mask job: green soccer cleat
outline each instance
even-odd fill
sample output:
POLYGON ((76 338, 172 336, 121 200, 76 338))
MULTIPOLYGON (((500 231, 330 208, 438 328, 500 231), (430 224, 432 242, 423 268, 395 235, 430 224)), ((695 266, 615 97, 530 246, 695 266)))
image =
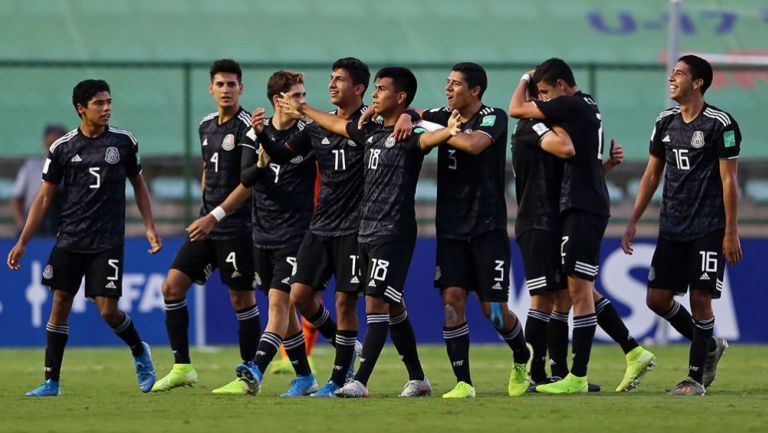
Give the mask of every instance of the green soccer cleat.
POLYGON ((526 364, 519 364, 515 363, 510 376, 508 384, 508 392, 509 396, 514 397, 521 396, 528 390, 529 382, 529 377, 526 370, 526 364))
POLYGON ((687 377, 675 386, 675 388, 669 391, 667 395, 686 396, 701 396, 705 395, 706 391, 703 385, 689 377, 687 377))
POLYGON ((269 364, 266 370, 267 374, 293 374, 294 370, 290 360, 291 359, 285 358, 284 359, 274 360, 269 364))
POLYGON ((212 393, 219 395, 249 395, 249 388, 247 383, 243 379, 238 378, 219 388, 213 390, 212 393))
POLYGON ((459 381, 454 388, 454 389, 442 395, 442 398, 449 399, 472 398, 476 396, 475 388, 471 385, 463 381, 459 381))
POLYGON ((564 379, 549 384, 545 384, 536 386, 536 392, 550 394, 563 394, 584 393, 588 393, 588 382, 587 377, 579 377, 569 373, 564 379))
POLYGON ((656 365, 656 358, 654 354, 640 346, 638 346, 625 355, 627 366, 624 377, 616 389, 616 392, 628 392, 638 387, 640 381, 647 372, 656 365))
POLYGON ((153 392, 162 392, 169 391, 174 388, 186 386, 191 386, 197 382, 198 378, 197 372, 191 364, 174 364, 172 370, 165 376, 154 384, 151 390, 153 392))

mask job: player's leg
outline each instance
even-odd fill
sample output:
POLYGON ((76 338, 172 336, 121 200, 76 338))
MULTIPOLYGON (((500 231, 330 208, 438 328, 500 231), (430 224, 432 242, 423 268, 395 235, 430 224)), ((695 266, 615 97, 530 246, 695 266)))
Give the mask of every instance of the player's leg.
MULTIPOLYGON (((294 397, 310 395, 319 389, 316 379, 311 370, 306 351, 304 335, 294 307, 290 307, 287 316, 286 338, 283 343, 286 349, 291 364, 297 376, 292 381, 289 390, 280 395, 283 397, 294 397)), ((288 303, 289 297, 284 302, 288 303)))
POLYGON ((550 291, 544 291, 537 294, 531 294, 531 304, 527 314, 527 318, 524 332, 526 341, 531 345, 532 353, 532 358, 529 373, 532 384, 544 383, 547 379, 546 367, 547 353, 547 338, 551 312, 552 312, 555 302, 555 293, 550 291))
POLYGON ((335 345, 335 336, 337 327, 328 310, 316 299, 316 292, 323 290, 331 274, 333 262, 330 239, 307 232, 302 241, 296 257, 296 272, 291 279, 291 303, 301 315, 309 321, 331 345, 335 345))
POLYGON ((401 360, 404 364, 408 372, 409 379, 399 397, 414 397, 431 395, 431 385, 426 377, 421 364, 418 353, 415 333, 409 319, 404 300, 401 299, 400 303, 391 305, 390 310, 390 318, 389 325, 391 338, 395 346, 401 360))
MULTIPOLYGON (((568 321, 570 312, 572 306, 569 294, 567 288, 555 292, 555 302, 550 318, 548 334, 548 348, 550 359, 550 365, 552 378, 559 380, 566 377, 569 373, 568 360, 569 332, 569 325, 568 321)), ((564 278, 567 283, 567 278, 564 278)))
MULTIPOLYGON (((312 357, 311 356, 313 349, 316 344, 319 334, 318 330, 305 318, 301 315, 300 322, 302 331, 304 334, 306 346, 305 350, 308 357, 312 357)), ((322 292, 316 292, 315 297, 318 303, 323 303, 322 292)))

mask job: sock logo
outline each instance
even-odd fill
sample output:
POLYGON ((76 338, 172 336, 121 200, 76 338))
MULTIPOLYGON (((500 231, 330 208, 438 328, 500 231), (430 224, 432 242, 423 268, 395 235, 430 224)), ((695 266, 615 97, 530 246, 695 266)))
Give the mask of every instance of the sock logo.
POLYGON ((453 367, 459 367, 463 366, 464 362, 464 360, 458 360, 460 361, 455 361, 451 363, 453 367))

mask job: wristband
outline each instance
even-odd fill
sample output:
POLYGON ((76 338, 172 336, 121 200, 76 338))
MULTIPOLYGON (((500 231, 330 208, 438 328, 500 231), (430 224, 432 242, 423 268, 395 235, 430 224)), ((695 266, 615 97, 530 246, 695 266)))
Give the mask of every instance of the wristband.
POLYGON ((529 73, 526 73, 522 75, 520 79, 522 81, 530 82, 531 81, 531 77, 529 73))
POLYGON ((212 210, 209 214, 215 218, 217 222, 219 222, 226 217, 226 213, 224 209, 220 206, 218 206, 212 210))

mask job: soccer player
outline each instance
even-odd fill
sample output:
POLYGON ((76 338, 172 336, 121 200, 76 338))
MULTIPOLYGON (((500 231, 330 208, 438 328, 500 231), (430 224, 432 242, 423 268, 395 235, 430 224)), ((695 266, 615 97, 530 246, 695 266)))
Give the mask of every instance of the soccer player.
POLYGON ((64 201, 56 242, 43 273, 43 282, 53 290, 52 310, 46 327, 45 380, 42 385, 25 394, 30 397, 58 396, 60 392, 60 373, 69 331, 67 322, 74 298, 85 276, 85 296, 95 302, 103 319, 129 347, 134 358, 139 386, 142 392, 148 392, 156 380, 149 345, 142 341, 130 317, 117 307, 121 295, 124 264, 125 196, 125 179, 129 179, 134 189, 137 205, 143 219, 151 255, 161 250, 161 241, 154 227, 151 209, 151 198, 141 173, 137 141, 129 131, 109 126, 112 109, 111 89, 104 80, 83 80, 74 87, 72 101, 81 120, 78 128, 67 133, 51 145, 42 172, 42 182, 18 241, 8 255, 7 264, 10 269, 17 270, 30 238, 42 222, 59 184, 64 182, 64 201))
MULTIPOLYGON (((296 375, 289 390, 280 396, 289 397, 308 395, 317 391, 318 386, 307 359, 304 337, 294 308, 290 304, 290 278, 295 272, 297 251, 312 219, 316 166, 313 152, 298 156, 282 164, 266 161, 266 153, 248 148, 251 156, 251 166, 242 172, 241 183, 219 206, 227 213, 234 211, 253 194, 253 240, 257 281, 269 300, 269 320, 258 344, 254 359, 243 360, 262 375, 253 380, 233 382, 232 388, 220 392, 234 394, 247 393, 258 394, 263 375, 282 343, 285 347, 296 375)), ((267 96, 275 109, 274 116, 263 121, 247 134, 254 139, 257 133, 267 134, 272 140, 283 142, 300 133, 307 126, 299 117, 286 115, 275 102, 282 93, 302 103, 306 95, 303 74, 280 70, 271 75, 267 84, 267 96)), ((192 223, 189 228, 190 239, 196 241, 205 237, 218 222, 209 214, 192 223)), ((254 113, 262 114, 264 109, 257 109, 254 113)))
MULTIPOLYGON (((597 324, 594 283, 598 271, 600 245, 610 215, 607 189, 605 183, 603 162, 603 133, 601 115, 593 98, 577 87, 571 68, 561 59, 551 58, 537 67, 532 78, 529 73, 524 74, 510 101, 509 113, 511 117, 545 120, 553 124, 561 125, 568 133, 574 145, 575 156, 564 162, 559 206, 561 229, 561 251, 563 272, 567 275, 568 292, 574 311, 574 324, 572 350, 573 364, 570 372, 559 381, 536 386, 536 391, 548 393, 569 393, 584 392, 588 391, 587 370, 595 329, 597 324), (533 77, 543 100, 526 101, 525 96, 526 87, 533 77)), ((567 310, 559 315, 567 317, 567 310)))
POLYGON ((661 112, 657 118, 651 138, 648 163, 642 177, 631 216, 622 240, 624 253, 631 254, 637 223, 644 212, 664 172, 664 182, 659 234, 648 277, 647 305, 656 313, 666 319, 679 332, 691 341, 688 374, 670 393, 676 395, 703 395, 715 378, 717 363, 729 344, 722 338, 713 338, 714 316, 711 303, 721 295, 725 259, 732 267, 743 258, 738 233, 737 215, 738 199, 737 163, 740 151, 741 137, 739 126, 730 114, 706 103, 703 96, 712 82, 713 73, 711 65, 705 60, 692 54, 678 59, 668 78, 670 97, 680 105, 661 112), (690 286, 690 312, 673 299, 675 295, 685 293, 690 286))
MULTIPOLYGON (((358 238, 361 274, 365 281, 367 329, 359 367, 353 379, 336 392, 336 396, 355 398, 368 396, 367 383, 386 340, 388 329, 407 320, 407 312, 402 298, 405 280, 415 244, 416 230, 414 199, 416 185, 424 156, 431 148, 447 140, 459 131, 458 114, 452 116, 448 127, 427 133, 423 128, 415 128, 412 135, 402 141, 393 135, 395 124, 413 100, 417 86, 416 78, 410 70, 400 67, 386 67, 377 72, 372 107, 375 114, 383 118, 383 123, 371 122, 364 124, 344 120, 286 98, 281 99, 280 103, 310 118, 323 127, 335 133, 349 138, 365 150, 364 182, 358 238)), ((404 397, 431 395, 431 386, 421 367, 412 330, 408 322, 409 338, 394 342, 409 372, 409 379, 400 395, 404 397)))
MULTIPOLYGON (((191 362, 188 337, 189 314, 185 297, 193 282, 203 284, 215 269, 219 268, 221 281, 229 287, 229 297, 238 319, 238 336, 241 358, 245 361, 253 360, 261 331, 259 313, 252 284, 254 276, 250 218, 251 206, 242 206, 232 212, 204 239, 187 239, 177 253, 162 286, 166 315, 166 326, 174 358, 174 365, 171 371, 156 383, 151 391, 158 392, 196 383, 198 376, 191 362)), ((243 91, 242 74, 239 64, 232 59, 220 59, 213 62, 210 68, 210 82, 208 88, 218 110, 202 118, 199 128, 203 168, 203 196, 200 216, 209 215, 219 220, 226 214, 218 206, 240 182, 243 154, 250 162, 254 141, 245 135, 250 128, 250 114, 239 105, 239 98, 243 91)), ((244 383, 236 379, 213 393, 230 393, 239 386, 243 393, 247 388, 244 383)))
POLYGON ((505 194, 505 176, 507 128, 507 117, 504 110, 483 105, 482 98, 487 86, 487 75, 481 65, 465 62, 454 64, 446 82, 447 106, 426 111, 421 115, 424 120, 447 126, 454 110, 458 111, 462 130, 438 148, 438 180, 436 208, 437 248, 434 282, 440 293, 444 306, 444 324, 443 333, 449 358, 457 381, 455 388, 444 394, 442 398, 461 398, 474 397, 476 393, 470 376, 469 357, 470 340, 466 314, 467 299, 470 291, 477 292, 483 313, 491 322, 513 353, 513 367, 508 383, 508 395, 521 396, 528 388, 527 362, 530 356, 520 322, 514 313, 508 309, 510 255, 505 194))

